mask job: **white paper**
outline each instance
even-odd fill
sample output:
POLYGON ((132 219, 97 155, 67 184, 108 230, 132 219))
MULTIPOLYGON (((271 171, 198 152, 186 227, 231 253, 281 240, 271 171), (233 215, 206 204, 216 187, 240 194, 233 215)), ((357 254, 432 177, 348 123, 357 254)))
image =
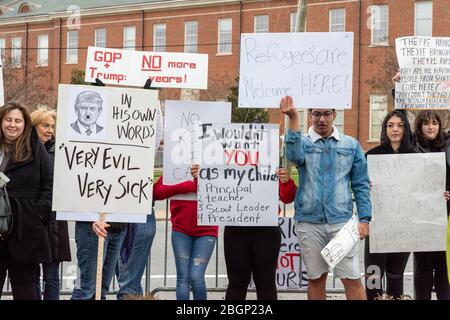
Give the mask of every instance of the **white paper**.
POLYGON ((171 52, 150 52, 94 47, 89 47, 87 57, 85 73, 85 82, 94 82, 96 77, 106 84, 125 85, 143 87, 148 79, 152 80, 151 87, 164 88, 180 88, 207 89, 208 73, 208 54, 202 54, 171 52))
POLYGON ((401 252, 446 251, 447 214, 446 203, 444 199, 446 169, 445 160, 445 153, 440 153, 426 153, 383 155, 368 155, 368 162, 369 173, 372 184, 371 196, 372 202, 372 214, 373 220, 370 226, 370 253, 401 252))
POLYGON ((242 34, 241 41, 239 91, 238 107, 267 108, 278 108, 282 97, 289 95, 293 97, 295 106, 299 108, 323 108, 350 109, 352 104, 353 46, 353 32, 310 32, 306 33, 260 33, 242 34))
POLYGON ((355 213, 350 220, 346 223, 336 235, 325 247, 321 252, 323 258, 331 268, 334 268, 354 247, 359 241, 358 223, 359 223, 358 217, 355 213))

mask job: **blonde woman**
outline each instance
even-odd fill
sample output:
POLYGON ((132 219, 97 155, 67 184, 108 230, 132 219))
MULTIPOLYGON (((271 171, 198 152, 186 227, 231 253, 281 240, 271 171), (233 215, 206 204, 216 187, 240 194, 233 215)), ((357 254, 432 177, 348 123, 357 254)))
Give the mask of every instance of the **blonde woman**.
MULTIPOLYGON (((66 221, 53 221, 47 225, 48 234, 51 247, 52 262, 42 264, 44 289, 44 300, 59 300, 60 277, 59 272, 59 266, 61 261, 70 261, 71 257, 68 230, 68 226, 66 221)), ((30 114, 31 120, 37 131, 40 142, 43 143, 53 163, 55 148, 55 141, 56 111, 45 107, 41 107, 30 114)), ((38 299, 41 299, 41 288, 38 281, 37 291, 38 299)))

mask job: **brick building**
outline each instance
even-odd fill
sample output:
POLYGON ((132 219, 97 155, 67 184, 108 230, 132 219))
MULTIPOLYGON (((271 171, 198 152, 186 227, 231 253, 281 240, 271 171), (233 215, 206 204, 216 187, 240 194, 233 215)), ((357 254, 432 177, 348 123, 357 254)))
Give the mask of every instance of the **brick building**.
MULTIPOLYGON (((11 69, 11 76, 5 77, 5 94, 10 97, 13 85, 21 98, 27 101, 38 91, 42 91, 42 102, 55 105, 57 83, 70 83, 72 70, 85 68, 86 50, 89 45, 135 50, 189 52, 207 53, 209 57, 209 89, 197 92, 175 89, 164 89, 161 93, 161 99, 176 99, 188 96, 204 100, 218 100, 226 98, 229 86, 234 85, 239 68, 240 34, 254 32, 289 32, 294 30, 298 0, 275 0, 271 1, 249 0, 90 0, 34 0, 30 2, 19 0, 0 0, 0 47, 5 65, 11 69)), ((348 134, 357 138, 366 150, 378 141, 382 118, 392 106, 391 89, 391 78, 397 67, 394 44, 397 37, 415 35, 449 36, 450 16, 450 0, 415 1, 411 0, 308 0, 306 30, 311 32, 346 31, 354 32, 354 64, 353 105, 351 110, 340 111, 336 124, 348 134)), ((277 110, 270 110, 270 122, 283 122, 277 110)), ((303 128, 308 125, 304 111, 300 111, 303 128)))

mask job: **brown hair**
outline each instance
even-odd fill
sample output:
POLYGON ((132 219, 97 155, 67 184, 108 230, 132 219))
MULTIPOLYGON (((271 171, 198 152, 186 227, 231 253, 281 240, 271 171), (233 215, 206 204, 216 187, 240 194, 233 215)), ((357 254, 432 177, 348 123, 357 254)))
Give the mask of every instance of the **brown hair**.
POLYGON ((442 121, 438 113, 434 110, 424 110, 419 112, 416 116, 415 123, 415 133, 418 141, 420 145, 425 146, 433 146, 437 148, 442 148, 445 143, 445 133, 443 129, 442 121), (431 141, 425 138, 422 129, 422 125, 426 122, 436 120, 439 124, 439 130, 437 135, 435 139, 431 141))
MULTIPOLYGON (((22 134, 18 137, 14 144, 13 153, 14 160, 17 162, 25 161, 32 155, 31 140, 32 125, 29 112, 27 108, 22 104, 18 102, 9 102, 0 108, 0 122, 2 123, 4 118, 10 111, 17 110, 21 112, 24 119, 24 130, 22 134)), ((0 139, 1 147, 4 153, 10 152, 9 148, 10 144, 6 142, 3 130, 0 130, 0 139)))

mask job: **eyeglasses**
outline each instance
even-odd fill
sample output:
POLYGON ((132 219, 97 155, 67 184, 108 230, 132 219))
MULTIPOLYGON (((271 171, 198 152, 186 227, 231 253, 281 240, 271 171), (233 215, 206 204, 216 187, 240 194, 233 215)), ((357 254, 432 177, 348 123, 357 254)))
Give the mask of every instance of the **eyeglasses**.
POLYGON ((312 118, 319 120, 323 115, 324 119, 329 119, 333 116, 333 112, 331 111, 327 111, 322 113, 320 112, 316 112, 316 111, 311 113, 312 118))

